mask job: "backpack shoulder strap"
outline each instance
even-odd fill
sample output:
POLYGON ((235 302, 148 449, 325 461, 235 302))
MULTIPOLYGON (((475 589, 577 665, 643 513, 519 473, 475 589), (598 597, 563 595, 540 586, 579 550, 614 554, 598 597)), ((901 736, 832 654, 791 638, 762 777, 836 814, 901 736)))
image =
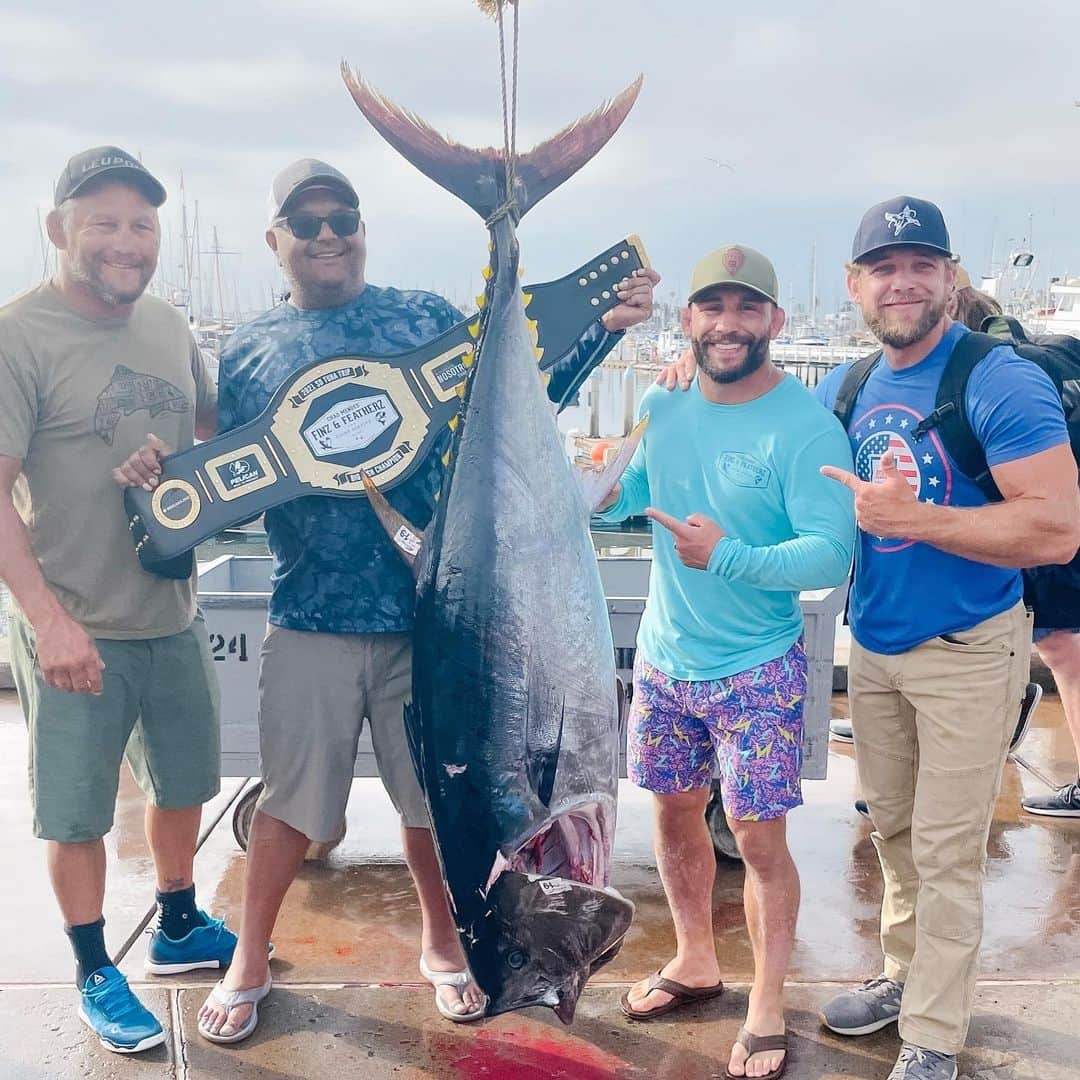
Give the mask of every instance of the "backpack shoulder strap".
POLYGON ((937 393, 934 411, 913 430, 913 439, 917 441, 930 430, 936 428, 949 455, 959 470, 973 480, 990 501, 1000 501, 1002 497, 990 473, 983 448, 972 429, 966 406, 966 392, 969 378, 976 365, 993 349, 1008 342, 987 334, 973 332, 964 335, 956 344, 945 365, 937 393))
POLYGON ((858 396, 870 375, 882 357, 882 351, 878 350, 854 362, 845 374, 838 391, 833 406, 833 411, 840 421, 846 432, 850 424, 858 396))
POLYGON ((988 315, 982 322, 980 329, 982 333, 996 337, 1005 343, 1022 344, 1029 343, 1030 339, 1021 323, 1013 317, 1004 315, 988 315))

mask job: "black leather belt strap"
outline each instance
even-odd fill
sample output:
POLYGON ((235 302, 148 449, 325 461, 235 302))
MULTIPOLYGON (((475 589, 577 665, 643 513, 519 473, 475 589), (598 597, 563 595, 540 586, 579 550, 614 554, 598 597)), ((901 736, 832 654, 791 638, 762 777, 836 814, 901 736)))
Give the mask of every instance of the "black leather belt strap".
MULTIPOLYGON (((363 497, 362 469, 385 491, 406 480, 425 458, 437 436, 457 415, 478 326, 475 316, 409 353, 377 358, 338 356, 314 362, 287 379, 261 415, 243 427, 164 459, 159 483, 151 493, 135 486, 124 491, 131 532, 144 568, 166 576, 187 577, 191 567, 190 557, 177 558, 214 534, 284 502, 311 493, 363 497)), ((561 279, 524 288, 528 316, 536 321, 543 366, 569 351, 593 321, 619 302, 612 286, 648 262, 639 238, 631 235, 561 279)))

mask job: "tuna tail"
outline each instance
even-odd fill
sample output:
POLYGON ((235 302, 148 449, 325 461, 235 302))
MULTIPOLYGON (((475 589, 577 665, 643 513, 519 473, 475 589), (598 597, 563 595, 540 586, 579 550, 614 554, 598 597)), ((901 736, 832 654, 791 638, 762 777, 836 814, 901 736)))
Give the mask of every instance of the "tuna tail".
MULTIPOLYGON (((417 115, 397 105, 369 85, 343 61, 341 74, 357 106, 384 139, 423 173, 470 206, 486 220, 506 201, 504 152, 495 148, 475 149, 447 139, 417 115)), ((517 159, 515 166, 518 188, 514 193, 519 217, 576 172, 602 148, 621 125, 636 100, 644 78, 640 76, 616 97, 517 159)))

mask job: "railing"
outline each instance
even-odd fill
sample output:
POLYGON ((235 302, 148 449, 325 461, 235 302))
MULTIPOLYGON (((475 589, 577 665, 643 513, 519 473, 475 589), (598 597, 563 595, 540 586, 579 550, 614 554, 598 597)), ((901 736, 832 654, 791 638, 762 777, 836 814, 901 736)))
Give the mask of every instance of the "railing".
POLYGON ((804 345, 774 345, 770 349, 771 358, 778 366, 794 375, 807 386, 812 389, 816 387, 823 377, 838 365, 859 359, 874 350, 869 347, 818 346, 804 345))

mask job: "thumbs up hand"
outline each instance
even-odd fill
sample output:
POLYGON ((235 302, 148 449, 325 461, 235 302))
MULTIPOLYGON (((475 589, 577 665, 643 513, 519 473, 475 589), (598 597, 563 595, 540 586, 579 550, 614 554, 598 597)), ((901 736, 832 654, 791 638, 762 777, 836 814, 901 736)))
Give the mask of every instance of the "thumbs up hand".
POLYGON ((893 450, 889 449, 882 456, 872 482, 863 481, 850 472, 830 466, 820 467, 822 475, 840 482, 854 492, 856 517, 860 528, 866 533, 883 538, 910 538, 915 530, 915 516, 921 509, 915 493, 898 469, 893 450))

